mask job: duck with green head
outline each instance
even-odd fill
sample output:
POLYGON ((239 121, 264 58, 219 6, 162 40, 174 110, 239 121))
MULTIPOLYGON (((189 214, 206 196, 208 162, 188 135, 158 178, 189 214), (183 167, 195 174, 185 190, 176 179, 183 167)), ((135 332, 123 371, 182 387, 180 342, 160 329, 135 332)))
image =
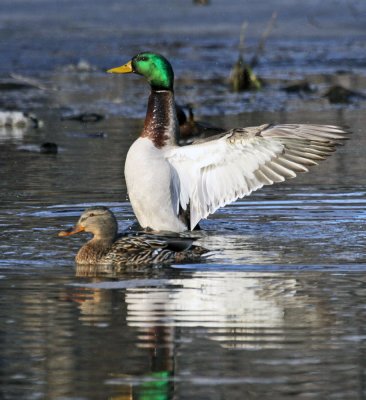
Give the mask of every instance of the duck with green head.
POLYGON ((295 177, 299 172, 307 172, 309 166, 315 165, 335 151, 335 146, 346 138, 346 133, 341 127, 329 125, 291 124, 282 124, 278 125, 266 124, 255 127, 237 128, 207 139, 197 141, 185 146, 178 146, 179 129, 175 110, 174 91, 174 74, 170 62, 160 54, 145 52, 137 55, 121 67, 110 69, 109 73, 135 73, 141 75, 149 82, 151 89, 144 126, 139 138, 133 143, 128 152, 125 167, 125 176, 130 200, 138 221, 143 228, 155 231, 168 231, 181 232, 195 227, 199 221, 223 206, 249 194, 263 186, 295 177))

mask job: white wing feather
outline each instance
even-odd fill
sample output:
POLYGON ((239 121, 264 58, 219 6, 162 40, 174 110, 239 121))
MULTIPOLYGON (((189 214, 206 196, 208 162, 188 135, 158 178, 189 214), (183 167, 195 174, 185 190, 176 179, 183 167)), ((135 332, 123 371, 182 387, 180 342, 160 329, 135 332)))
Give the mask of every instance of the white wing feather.
POLYGON ((314 125, 291 125, 264 125, 257 127, 241 128, 232 130, 222 135, 218 138, 201 141, 188 146, 170 148, 165 151, 165 156, 174 170, 174 180, 172 187, 177 211, 181 205, 185 211, 189 203, 190 207, 191 230, 198 223, 200 219, 205 218, 219 208, 262 187, 271 184, 295 177, 298 172, 307 172, 309 166, 314 165, 328 156, 335 150, 335 145, 345 138, 345 131, 336 126, 314 125))

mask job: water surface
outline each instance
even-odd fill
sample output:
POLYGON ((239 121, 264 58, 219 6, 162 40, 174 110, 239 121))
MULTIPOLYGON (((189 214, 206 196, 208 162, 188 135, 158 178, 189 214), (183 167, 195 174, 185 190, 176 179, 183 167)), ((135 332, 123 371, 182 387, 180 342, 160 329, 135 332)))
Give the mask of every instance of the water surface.
POLYGON ((238 1, 213 1, 208 7, 195 7, 189 2, 168 2, 165 15, 150 2, 139 0, 127 5, 113 0, 108 6, 85 1, 2 1, 0 17, 0 82, 9 82, 9 72, 37 80, 37 87, 19 90, 2 90, 1 108, 33 112, 44 121, 43 129, 0 128, 0 281, 2 301, 0 307, 0 397, 6 399, 274 399, 363 399, 365 395, 366 316, 365 245, 365 100, 361 97, 346 104, 330 104, 323 94, 336 83, 365 94, 366 78, 364 2, 356 1, 346 3, 313 1, 294 7, 287 0, 244 5, 238 1), (141 79, 106 75, 104 70, 127 61, 132 55, 147 48, 160 51, 171 58, 177 75, 176 94, 180 103, 193 102, 197 117, 226 128, 271 122, 335 124, 348 127, 353 132, 349 142, 319 166, 289 182, 265 188, 222 209, 202 223, 202 231, 195 233, 198 243, 210 251, 202 263, 127 269, 121 272, 99 267, 77 268, 72 259, 86 237, 57 238, 57 232, 73 224, 84 209, 92 205, 108 205, 116 214, 122 231, 136 221, 128 199, 122 170, 127 150, 142 127, 148 88, 141 79), (258 38, 274 8, 280 17, 256 71, 267 82, 262 92, 234 94, 228 90, 227 75, 237 56, 238 33, 243 19, 250 19, 247 41, 248 58, 253 54, 258 38), (61 119, 65 114, 96 111, 105 117, 95 124, 61 119), (309 93, 287 93, 280 88, 300 79, 308 79, 314 90, 309 93), (59 144, 58 155, 39 154, 39 144, 49 141, 59 144), (91 68, 83 72, 76 66, 83 58, 91 68))

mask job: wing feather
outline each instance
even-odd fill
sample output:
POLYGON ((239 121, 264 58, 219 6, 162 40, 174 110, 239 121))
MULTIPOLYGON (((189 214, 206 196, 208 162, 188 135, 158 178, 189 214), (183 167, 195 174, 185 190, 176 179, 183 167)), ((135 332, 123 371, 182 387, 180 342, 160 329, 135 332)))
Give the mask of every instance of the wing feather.
POLYGON ((232 130, 220 135, 213 139, 201 140, 188 146, 178 147, 171 147, 165 151, 165 156, 173 168, 175 178, 180 182, 174 183, 174 190, 180 190, 176 196, 177 210, 180 206, 185 210, 190 205, 191 230, 198 223, 200 219, 205 218, 219 208, 264 186, 296 177, 299 172, 307 172, 311 166, 316 165, 334 152, 337 145, 347 138, 346 133, 342 128, 330 125, 309 125, 284 124, 280 125, 263 125, 258 127, 240 128, 232 130))

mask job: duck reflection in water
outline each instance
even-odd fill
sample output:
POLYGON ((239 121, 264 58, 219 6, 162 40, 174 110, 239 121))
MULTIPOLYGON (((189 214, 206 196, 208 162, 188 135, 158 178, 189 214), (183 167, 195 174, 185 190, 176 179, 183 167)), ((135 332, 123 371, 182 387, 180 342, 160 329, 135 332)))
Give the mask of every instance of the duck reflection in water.
MULTIPOLYGON (((171 347, 175 328, 202 328, 206 337, 220 342, 223 347, 252 349, 258 346, 255 339, 260 339, 262 348, 285 346, 285 331, 288 326, 308 326, 319 327, 331 323, 322 310, 323 306, 317 303, 316 299, 310 299, 301 295, 302 281, 287 274, 279 272, 262 272, 260 277, 256 272, 247 271, 191 271, 187 279, 187 270, 183 275, 180 269, 167 269, 148 270, 110 275, 106 275, 106 267, 96 265, 92 270, 88 269, 93 282, 80 284, 85 295, 83 300, 77 299, 84 322, 89 323, 103 322, 110 317, 104 311, 113 309, 112 305, 114 293, 122 293, 123 308, 128 326, 136 328, 139 332, 139 347, 149 348, 153 346, 155 328, 164 327, 168 330, 163 335, 171 347), (304 307, 302 318, 298 320, 298 313, 289 313, 286 308, 300 310, 304 307), (315 307, 312 312, 306 311, 306 305, 310 302, 315 307), (279 338, 283 339, 283 344, 279 344, 279 338)), ((76 276, 88 277, 88 273, 84 265, 77 265, 76 276)))
MULTIPOLYGON (((285 272, 257 272, 210 270, 183 270, 179 268, 138 269, 134 272, 116 274, 106 277, 106 266, 95 266, 87 269, 85 265, 77 265, 76 276, 87 278, 89 270, 92 282, 82 282, 75 292, 79 294, 77 301, 80 321, 86 325, 111 326, 107 329, 123 331, 129 342, 133 342, 149 359, 147 371, 145 363, 138 372, 127 365, 114 373, 107 382, 122 393, 130 393, 130 398, 137 399, 144 392, 159 393, 168 399, 184 370, 184 357, 189 353, 193 364, 189 367, 193 378, 203 372, 194 368, 202 367, 202 356, 214 346, 236 350, 251 350, 248 354, 254 354, 252 350, 259 350, 290 349, 293 344, 289 339, 293 330, 309 329, 316 331, 333 322, 325 315, 322 299, 310 298, 300 290, 306 282, 285 272), (80 293, 84 293, 84 301, 81 301, 80 293), (184 338, 191 338, 187 343, 184 338)), ((126 351, 126 360, 134 348, 126 351)))

